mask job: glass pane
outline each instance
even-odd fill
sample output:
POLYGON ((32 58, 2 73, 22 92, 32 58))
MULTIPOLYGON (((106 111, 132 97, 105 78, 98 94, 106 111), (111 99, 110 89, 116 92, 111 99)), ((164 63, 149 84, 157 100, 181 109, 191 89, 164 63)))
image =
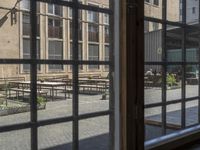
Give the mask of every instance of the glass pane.
POLYGON ((182 117, 181 110, 181 103, 177 103, 177 104, 168 105, 167 107, 166 118, 166 125, 168 129, 171 129, 175 131, 180 129, 181 127, 181 115, 182 117))
POLYGON ((199 113, 199 109, 198 111, 199 107, 198 100, 192 100, 194 101, 186 102, 186 117, 185 115, 186 122, 186 126, 190 126, 198 123, 199 115, 198 117, 199 113))
POLYGON ((16 64, 14 65, 0 65, 0 126, 27 122, 30 121, 30 92, 31 92, 30 88, 26 89, 18 85, 17 82, 24 82, 24 81, 29 79, 30 77, 30 69, 28 73, 23 73, 22 66, 24 65, 16 64))
POLYGON ((109 150, 110 139, 109 138, 109 117, 107 116, 101 116, 103 117, 99 117, 83 120, 79 121, 79 149, 82 150, 109 150))
POLYGON ((186 61, 189 62, 198 62, 199 60, 199 27, 197 25, 193 25, 186 29, 186 61))
POLYGON ((186 68, 186 98, 198 96, 199 94, 199 84, 198 86, 199 82, 199 67, 196 65, 187 65, 186 68))
POLYGON ((39 127, 38 132, 38 148, 39 150, 50 149, 61 150, 63 149, 68 150, 72 150, 72 123, 70 122, 68 123, 64 123, 39 127))
POLYGON ((186 20, 187 24, 198 24, 199 22, 199 0, 195 0, 191 1, 190 0, 186 0, 186 20))
POLYGON ((146 62, 153 61, 162 61, 162 36, 163 32, 162 28, 162 24, 157 23, 153 22, 145 21, 144 24, 145 24, 144 28, 145 44, 145 60, 146 62))
POLYGON ((145 0, 145 4, 144 7, 145 5, 144 12, 145 16, 155 18, 162 19, 162 0, 151 0, 153 1, 149 0, 145 0))
POLYGON ((167 69, 166 81, 167 85, 166 84, 167 88, 167 99, 168 101, 173 100, 181 99, 181 89, 182 75, 181 77, 182 72, 182 68, 183 67, 179 66, 171 65, 173 66, 168 66, 167 69))
POLYGON ((0 133, 0 149, 3 150, 31 150, 30 144, 31 146, 31 140, 30 129, 25 129, 23 130, 13 131, 2 133, 0 133))
MULTIPOLYGON (((37 87, 38 85, 37 91, 38 97, 37 95, 38 109, 38 120, 44 120, 54 118, 58 118, 62 117, 71 116, 72 114, 72 84, 72 72, 68 71, 67 70, 72 67, 69 65, 63 65, 65 72, 60 72, 58 71, 47 73, 44 71, 48 69, 48 65, 39 65, 41 66, 41 70, 38 74, 37 79, 37 87)), ((30 81, 27 82, 23 84, 29 85, 30 81)), ((58 65, 52 64, 56 67, 58 65)))
POLYGON ((146 64, 145 68, 144 81, 144 94, 145 104, 148 104, 157 103, 162 101, 162 66, 158 66, 154 65, 150 66, 149 65, 147 66, 146 64))
POLYGON ((149 140, 157 137, 162 136, 162 127, 161 129, 162 121, 162 108, 160 107, 156 107, 152 108, 146 108, 145 111, 145 140, 149 140))
POLYGON ((182 22, 182 13, 183 15, 182 11, 183 13, 182 6, 182 1, 178 0, 169 0, 165 1, 167 2, 167 20, 175 22, 182 22))
POLYGON ((171 26, 167 26, 166 41, 167 57, 167 61, 172 62, 182 61, 182 43, 183 29, 179 27, 171 26))
POLYGON ((82 70, 79 66, 80 70, 79 68, 79 114, 91 113, 92 112, 104 111, 109 110, 109 77, 108 66, 102 65, 99 66, 102 71, 103 72, 88 71, 84 71, 90 66, 85 65, 81 66, 83 67, 82 70), (106 67, 107 67, 107 70, 103 71, 106 67))

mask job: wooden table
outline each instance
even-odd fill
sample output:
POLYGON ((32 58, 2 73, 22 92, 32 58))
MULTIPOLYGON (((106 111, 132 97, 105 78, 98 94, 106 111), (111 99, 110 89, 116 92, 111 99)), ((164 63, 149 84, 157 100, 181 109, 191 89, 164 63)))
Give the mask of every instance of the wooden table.
MULTIPOLYGON (((50 94, 52 98, 52 102, 54 99, 54 92, 55 88, 60 87, 64 87, 63 91, 64 89, 65 93, 64 91, 65 94, 65 98, 66 98, 67 84, 64 82, 48 82, 44 81, 46 82, 37 81, 37 85, 40 90, 43 89, 48 89, 52 90, 50 92, 50 94)), ((30 86, 31 82, 29 81, 13 81, 8 83, 12 84, 16 84, 18 87, 19 88, 21 87, 22 89, 29 88, 30 88, 30 86)))

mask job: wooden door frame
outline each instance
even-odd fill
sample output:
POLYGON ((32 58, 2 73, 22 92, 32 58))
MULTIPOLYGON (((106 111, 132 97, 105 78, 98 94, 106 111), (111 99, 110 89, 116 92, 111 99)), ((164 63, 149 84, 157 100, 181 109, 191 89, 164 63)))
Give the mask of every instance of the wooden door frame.
POLYGON ((144 33, 144 0, 121 0, 120 16, 121 20, 120 31, 120 62, 121 66, 120 67, 121 71, 120 75, 121 77, 120 88, 121 86, 120 93, 120 108, 121 116, 120 114, 121 124, 121 150, 144 150, 144 33))

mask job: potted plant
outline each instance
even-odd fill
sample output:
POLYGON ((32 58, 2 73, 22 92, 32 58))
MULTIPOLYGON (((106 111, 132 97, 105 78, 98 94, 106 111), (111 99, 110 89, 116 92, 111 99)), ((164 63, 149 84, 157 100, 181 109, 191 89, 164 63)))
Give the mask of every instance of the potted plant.
POLYGON ((178 83, 177 82, 174 74, 167 74, 167 78, 166 82, 167 80, 167 85, 169 89, 174 89, 176 87, 177 89, 178 83))
POLYGON ((42 108, 44 108, 45 110, 46 104, 46 99, 40 96, 38 96, 37 99, 37 104, 39 109, 42 108))

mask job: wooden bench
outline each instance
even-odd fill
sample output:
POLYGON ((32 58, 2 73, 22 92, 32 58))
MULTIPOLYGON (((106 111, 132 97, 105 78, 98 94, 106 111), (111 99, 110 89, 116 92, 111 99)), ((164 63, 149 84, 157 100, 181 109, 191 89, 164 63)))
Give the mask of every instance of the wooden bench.
MULTIPOLYGON (((12 91, 16 92, 16 94, 17 100, 19 97, 19 93, 23 93, 22 94, 23 99, 25 95, 23 94, 27 93, 31 93, 31 90, 29 89, 15 88, 10 88, 9 91, 9 97, 11 97, 12 92, 11 94, 12 91)), ((39 90, 38 92, 37 90, 37 94, 40 96, 45 95, 45 99, 47 100, 47 95, 48 91, 39 90)))

